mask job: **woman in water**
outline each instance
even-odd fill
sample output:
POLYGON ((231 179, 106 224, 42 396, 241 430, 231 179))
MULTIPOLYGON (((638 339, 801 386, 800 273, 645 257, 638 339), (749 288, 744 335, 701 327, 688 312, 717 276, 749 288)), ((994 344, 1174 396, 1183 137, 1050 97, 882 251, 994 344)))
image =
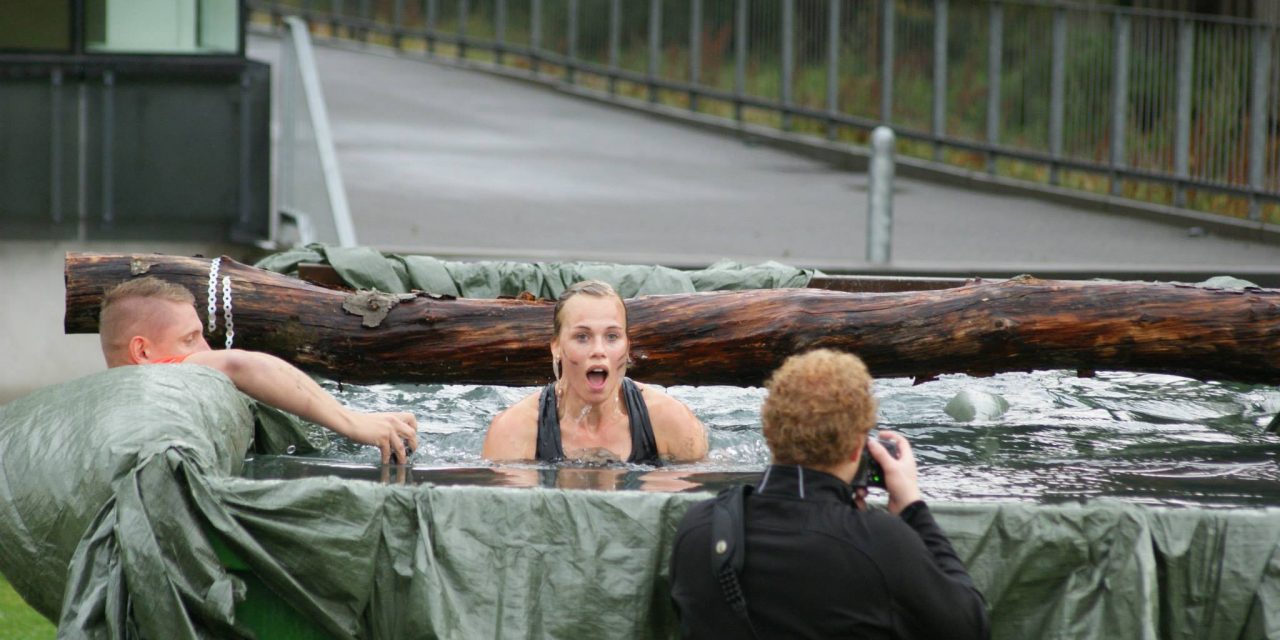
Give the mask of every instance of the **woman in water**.
POLYGON ((635 383, 624 376, 629 362, 626 310, 621 298, 608 283, 590 280, 573 284, 557 299, 550 348, 556 381, 497 415, 490 424, 483 446, 483 457, 492 460, 572 460, 596 462, 619 461, 659 466, 663 461, 682 462, 701 460, 708 450, 706 430, 686 405, 653 387, 635 383))

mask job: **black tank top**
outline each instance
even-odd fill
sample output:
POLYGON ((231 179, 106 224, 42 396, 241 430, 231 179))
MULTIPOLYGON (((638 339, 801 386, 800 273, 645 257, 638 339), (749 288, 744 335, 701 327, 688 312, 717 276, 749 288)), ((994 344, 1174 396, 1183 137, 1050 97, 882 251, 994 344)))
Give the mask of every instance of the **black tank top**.
MULTIPOLYGON (((622 380, 623 395, 630 422, 632 448, 628 463, 662 466, 646 403, 638 386, 628 378, 622 380)), ((538 428, 535 459, 542 461, 555 462, 564 459, 554 383, 550 383, 542 390, 539 401, 538 428)))

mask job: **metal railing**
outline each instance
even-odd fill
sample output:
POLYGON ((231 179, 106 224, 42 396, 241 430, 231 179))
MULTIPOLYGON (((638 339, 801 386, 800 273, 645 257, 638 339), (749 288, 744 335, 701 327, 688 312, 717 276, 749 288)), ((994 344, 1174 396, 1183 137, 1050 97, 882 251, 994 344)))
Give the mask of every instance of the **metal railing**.
POLYGON ((1276 24, 1257 20, 1036 0, 251 0, 250 6, 273 15, 297 14, 336 38, 381 39, 393 47, 519 68, 614 95, 685 106, 692 110, 865 145, 873 127, 889 124, 900 138, 900 153, 1031 181, 1228 214, 1256 221, 1280 222, 1280 43, 1276 24))
MULTIPOLYGON (((277 213, 291 219, 297 228, 297 245, 318 241, 350 247, 358 245, 333 143, 326 109, 311 47, 308 27, 300 18, 285 18, 287 29, 281 52, 279 76, 279 107, 281 130, 277 187, 277 213)), ((281 240, 277 232, 272 239, 281 240)))

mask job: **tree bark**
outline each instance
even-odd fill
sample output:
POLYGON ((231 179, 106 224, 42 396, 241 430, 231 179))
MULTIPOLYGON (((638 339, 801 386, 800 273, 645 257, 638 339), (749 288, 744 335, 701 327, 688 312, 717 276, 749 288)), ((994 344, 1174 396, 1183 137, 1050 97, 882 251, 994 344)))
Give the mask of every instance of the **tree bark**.
MULTIPOLYGON (((820 346, 859 354, 876 377, 914 376, 919 380, 948 373, 979 375, 1039 369, 1122 370, 1176 374, 1194 378, 1273 384, 1280 382, 1280 290, 1218 290, 1175 284, 1045 281, 1027 277, 994 283, 978 282, 950 289, 880 294, 788 289, 650 296, 627 300, 634 378, 659 384, 760 385, 787 356, 820 346)), ((549 347, 553 304, 546 301, 459 299, 419 294, 398 299, 362 298, 222 259, 220 274, 231 276, 235 347, 270 352, 316 374, 342 381, 533 385, 551 378, 549 347), (361 317, 343 308, 384 306, 361 317)), ((210 259, 167 256, 68 254, 66 265, 66 333, 92 333, 97 331, 97 312, 103 292, 121 281, 146 274, 181 284, 195 293, 201 320, 205 320, 210 259)), ((222 345, 225 328, 220 281, 216 331, 207 336, 213 345, 222 345)))

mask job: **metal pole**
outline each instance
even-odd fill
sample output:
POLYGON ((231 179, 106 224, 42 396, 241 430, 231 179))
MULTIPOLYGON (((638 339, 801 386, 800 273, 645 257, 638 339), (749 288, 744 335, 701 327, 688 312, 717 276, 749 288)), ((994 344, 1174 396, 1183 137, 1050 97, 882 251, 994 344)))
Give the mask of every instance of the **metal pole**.
POLYGON ((107 70, 103 74, 102 121, 102 148, 101 152, 102 164, 101 178, 102 218, 104 225, 110 226, 114 221, 113 165, 114 143, 114 87, 115 79, 113 71, 107 70))
POLYGON ((1122 194, 1122 180, 1118 172, 1125 165, 1125 146, 1129 75, 1129 57, 1131 18, 1126 14, 1119 12, 1116 16, 1115 31, 1115 40, 1112 100, 1111 166, 1112 170, 1111 193, 1117 196, 1122 194))
POLYGON ((1051 95, 1049 126, 1049 143, 1051 156, 1055 162, 1050 164, 1049 182, 1053 185, 1059 184, 1060 178, 1058 161, 1062 158, 1064 141, 1065 71, 1066 44, 1067 26, 1065 9, 1057 8, 1053 12, 1052 25, 1051 95))
POLYGON ((621 12, 621 0, 611 0, 610 4, 609 27, 609 68, 610 72, 608 83, 610 95, 617 95, 617 77, 620 54, 621 12))
POLYGON ((338 38, 338 26, 344 12, 343 0, 332 0, 330 20, 330 38, 338 38))
POLYGON ((437 36, 438 16, 438 4, 439 0, 427 0, 427 50, 428 54, 434 55, 435 51, 435 41, 437 36))
POLYGON ((745 93, 745 74, 748 40, 748 4, 748 0, 737 0, 735 8, 735 49, 734 118, 739 124, 743 123, 743 104, 741 100, 745 93))
POLYGON ((250 92, 251 82, 248 71, 242 71, 240 75, 239 100, 238 106, 239 114, 239 152, 238 191, 239 225, 243 231, 247 232, 250 223, 251 205, 250 197, 251 179, 252 137, 252 111, 250 103, 251 96, 250 92))
POLYGON ((1259 25, 1254 27, 1253 42, 1253 68, 1250 110, 1249 141, 1249 184, 1254 193, 1250 195, 1250 219, 1256 221, 1261 219, 1261 213, 1256 193, 1263 190, 1265 173, 1265 154, 1267 141, 1268 117, 1267 111, 1271 58, 1270 53, 1272 46, 1272 28, 1259 25))
POLYGON ((504 65, 504 50, 506 45, 505 38, 507 26, 507 0, 495 0, 495 62, 499 65, 504 65))
POLYGON ((530 33, 530 68, 531 74, 537 76, 539 69, 539 50, 541 47, 541 27, 542 5, 541 0, 531 0, 530 33))
POLYGON ((457 20, 457 59, 461 60, 465 59, 467 46, 466 41, 468 21, 469 21, 469 5, 468 0, 458 0, 457 11, 458 15, 457 20))
POLYGON ((839 74, 840 24, 840 0, 828 0, 827 51, 826 104, 828 119, 826 125, 826 135, 829 140, 835 140, 837 136, 837 127, 835 118, 838 114, 839 102, 839 74))
POLYGON ((565 65, 565 79, 568 84, 573 84, 575 81, 575 67, 578 56, 578 26, 579 0, 569 0, 567 8, 568 50, 568 59, 565 65))
POLYGON ((650 0, 647 77, 648 81, 648 98, 651 103, 657 103, 658 92, 656 82, 659 71, 660 57, 662 13, 662 0, 650 0))
POLYGON ((392 37, 393 47, 398 50, 402 47, 402 28, 403 0, 395 0, 393 7, 393 33, 392 37))
POLYGON ((371 7, 369 0, 361 0, 361 17, 360 38, 363 43, 367 43, 369 38, 370 26, 372 22, 371 7))
POLYGON ((993 174, 996 170, 996 155, 994 148, 999 142, 1001 109, 1000 108, 1002 71, 1003 35, 1003 5, 999 2, 994 2, 990 5, 989 26, 988 74, 987 125, 986 141, 991 149, 987 153, 987 171, 993 174))
POLYGON ((894 14, 895 0, 882 0, 881 99, 881 121, 887 125, 892 122, 894 74, 893 66, 895 53, 895 18, 894 14))
POLYGON ((781 129, 785 131, 790 130, 792 126, 791 108, 793 103, 794 49, 794 36, 795 0, 783 0, 782 5, 781 28, 782 32, 781 45, 782 49, 781 87, 780 96, 782 105, 781 122, 781 129))
MULTIPOLYGON (((697 87, 700 81, 702 14, 702 0, 690 0, 690 43, 689 66, 689 80, 691 87, 697 87)), ((692 88, 689 92, 689 107, 691 111, 696 111, 698 107, 698 92, 692 88)))
POLYGON ((62 121, 64 116, 62 102, 64 78, 62 68, 53 69, 51 76, 51 102, 50 141, 50 207, 53 223, 60 224, 63 218, 62 203, 62 156, 63 146, 62 121))
POLYGON ((279 71, 280 85, 280 93, 278 103, 281 140, 278 147, 277 211, 272 213, 273 224, 278 225, 279 210, 294 206, 293 190, 295 166, 296 127, 298 118, 295 109, 298 100, 296 86, 299 76, 292 30, 286 28, 284 46, 280 54, 281 64, 279 71))
POLYGON ((943 161, 943 147, 941 141, 945 135, 948 69, 948 28, 949 24, 948 7, 948 0, 935 0, 934 23, 933 103, 932 118, 932 132, 935 136, 934 153, 934 161, 943 161))
MULTIPOLYGON (((1192 89, 1193 55, 1194 49, 1194 23, 1188 19, 1181 19, 1178 25, 1177 59, 1176 66, 1176 120, 1174 153, 1175 175, 1181 180, 1189 179, 1189 152, 1191 131, 1192 89)), ((1183 208, 1186 204, 1186 189, 1183 181, 1175 184, 1174 205, 1183 208)))
POLYGON ((873 131, 871 137, 872 155, 868 178, 869 182, 869 192, 867 223, 867 243, 866 248, 867 260, 873 264, 887 264, 891 258, 893 203, 894 161, 895 135, 892 130, 885 126, 878 126, 873 131))

